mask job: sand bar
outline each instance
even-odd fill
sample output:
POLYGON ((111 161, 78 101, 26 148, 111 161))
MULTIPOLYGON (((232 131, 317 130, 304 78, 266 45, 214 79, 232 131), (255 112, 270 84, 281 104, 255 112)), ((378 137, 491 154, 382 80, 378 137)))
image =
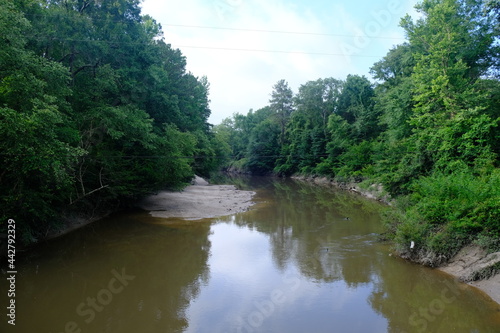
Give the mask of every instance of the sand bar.
POLYGON ((211 185, 200 177, 196 177, 192 185, 188 186, 182 191, 178 192, 162 191, 157 194, 146 197, 138 204, 139 207, 150 212, 153 217, 166 218, 180 218, 188 220, 194 220, 208 218, 213 218, 230 215, 241 212, 247 211, 254 203, 252 199, 256 192, 239 190, 233 185, 211 185))

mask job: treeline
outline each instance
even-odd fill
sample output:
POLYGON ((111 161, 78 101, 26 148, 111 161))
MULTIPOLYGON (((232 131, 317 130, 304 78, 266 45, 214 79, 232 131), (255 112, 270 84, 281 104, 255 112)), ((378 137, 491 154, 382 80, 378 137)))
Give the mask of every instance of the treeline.
POLYGON ((390 196, 398 198, 397 208, 385 218, 388 229, 402 255, 430 265, 437 265, 450 257, 466 244, 474 242, 491 249, 500 249, 500 171, 499 167, 500 139, 500 85, 498 71, 500 65, 498 44, 500 3, 496 1, 464 0, 424 0, 415 7, 423 16, 415 21, 409 16, 402 18, 401 23, 408 41, 393 48, 383 59, 372 66, 371 71, 375 83, 362 76, 350 75, 344 80, 330 78, 304 83, 295 95, 283 79, 273 87, 269 105, 246 115, 236 114, 215 128, 230 146, 235 160, 228 165, 229 169, 261 174, 290 175, 294 174, 321 175, 345 182, 360 182, 362 187, 381 183, 390 196), (412 241, 416 247, 409 248, 412 241))
POLYGON ((177 187, 189 181, 195 172, 204 175, 218 166, 221 145, 206 120, 210 114, 208 95, 209 85, 206 78, 198 78, 186 71, 186 60, 180 51, 165 43, 161 27, 153 18, 141 14, 138 0, 115 0, 97 1, 75 0, 0 0, 0 158, 1 232, 5 232, 7 219, 16 219, 18 242, 29 243, 57 228, 63 219, 96 216, 147 193, 165 187, 177 187))

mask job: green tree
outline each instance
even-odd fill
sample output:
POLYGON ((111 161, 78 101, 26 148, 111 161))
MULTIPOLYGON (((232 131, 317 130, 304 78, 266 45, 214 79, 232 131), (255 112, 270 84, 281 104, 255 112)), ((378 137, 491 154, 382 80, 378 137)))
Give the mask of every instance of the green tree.
POLYGON ((328 118, 335 110, 340 92, 342 88, 342 81, 330 78, 308 82, 300 87, 299 91, 294 100, 295 108, 287 127, 287 144, 281 153, 285 156, 278 161, 277 172, 287 174, 299 171, 306 173, 311 173, 319 162, 322 160, 326 152, 326 147, 328 140, 328 118))
POLYGON ((66 101, 70 94, 67 84, 70 80, 67 69, 59 64, 43 58, 26 49, 27 40, 24 36, 31 25, 10 1, 0 0, 0 33, 3 37, 0 41, 0 134, 2 138, 0 142, 0 161, 2 168, 0 175, 0 188, 2 192, 1 209, 1 227, 4 231, 5 221, 9 218, 17 219, 21 243, 27 243, 34 240, 45 227, 44 222, 49 221, 57 216, 57 208, 64 202, 71 192, 75 160, 86 152, 76 147, 79 137, 78 133, 67 118, 70 108, 66 101))
POLYGON ((273 110, 278 123, 280 127, 280 135, 279 142, 280 146, 283 146, 285 142, 285 131, 291 115, 293 111, 293 93, 287 82, 284 80, 280 80, 273 86, 273 90, 271 94, 270 105, 271 109, 273 110))
POLYGON ((372 83, 365 76, 348 75, 339 98, 336 113, 352 125, 352 131, 351 138, 357 141, 373 138, 379 134, 378 125, 378 115, 375 111, 374 106, 374 91, 372 83))
POLYGON ((276 160, 280 152, 279 140, 280 128, 274 119, 270 118, 267 118, 261 122, 253 129, 248 148, 248 161, 247 168, 254 174, 270 174, 274 169, 276 160))
POLYGON ((417 8, 424 16, 415 23, 407 17, 401 22, 415 48, 416 64, 412 78, 415 89, 414 99, 415 103, 414 113, 409 122, 416 128, 410 143, 422 162, 422 173, 434 166, 445 167, 450 160, 461 159, 471 164, 478 163, 488 163, 495 157, 491 155, 491 131, 497 126, 498 120, 492 119, 485 111, 487 103, 486 95, 479 90, 477 84, 479 78, 492 65, 490 57, 493 40, 491 21, 481 15, 481 1, 465 1, 443 0, 438 2, 432 1, 424 1, 417 8))
POLYGON ((328 127, 330 133, 330 137, 327 146, 328 157, 318 168, 322 170, 327 170, 332 174, 343 178, 344 179, 354 176, 358 177, 362 170, 370 165, 372 160, 372 152, 371 143, 365 143, 374 139, 379 135, 381 128, 379 125, 379 115, 374 107, 374 91, 372 83, 365 77, 349 75, 343 85, 338 100, 337 107, 335 113, 330 116, 328 127))
POLYGON ((413 127, 409 121, 413 114, 414 100, 414 82, 411 78, 415 64, 414 53, 412 47, 409 43, 404 43, 390 50, 382 60, 374 64, 371 69, 372 76, 379 82, 375 89, 375 110, 380 115, 379 120, 381 132, 377 142, 374 146, 373 157, 380 180, 384 183, 387 189, 393 193, 397 192, 401 186, 409 180, 408 176, 413 173, 410 167, 415 167, 417 163, 410 163, 406 156, 408 152, 407 142, 413 131, 413 127), (404 173, 397 172, 404 171, 404 173))
POLYGON ((371 75, 380 82, 376 87, 374 100, 376 113, 380 115, 380 123, 383 127, 385 141, 389 144, 393 144, 398 141, 411 135, 411 127, 408 121, 412 113, 413 105, 413 84, 411 77, 415 63, 411 46, 407 43, 397 46, 389 51, 387 55, 380 61, 374 64, 371 69, 371 75))
POLYGON ((160 26, 150 17, 141 15, 139 0, 88 1, 80 0, 20 0, 12 1, 0 0, 0 134, 4 139, 0 144, 2 150, 1 161, 4 167, 0 175, 0 185, 5 195, 1 202, 2 216, 16 219, 23 235, 28 242, 54 228, 63 215, 94 215, 113 209, 134 198, 164 187, 177 187, 189 181, 195 170, 205 175, 218 166, 219 142, 207 121, 209 114, 209 84, 206 78, 198 78, 185 70, 186 61, 182 53, 164 42, 160 26))

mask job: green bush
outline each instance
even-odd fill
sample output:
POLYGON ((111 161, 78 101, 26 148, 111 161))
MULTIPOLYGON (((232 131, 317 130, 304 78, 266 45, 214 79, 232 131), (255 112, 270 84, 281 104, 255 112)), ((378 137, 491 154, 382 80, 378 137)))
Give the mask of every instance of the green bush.
POLYGON ((322 175, 327 176, 333 176, 333 168, 331 164, 326 160, 323 160, 323 161, 317 164, 313 171, 314 174, 322 175))
POLYGON ((413 183, 412 188, 413 193, 401 200, 396 212, 385 218, 389 230, 393 235, 397 250, 403 254, 409 253, 408 247, 411 241, 415 242, 417 249, 422 249, 421 253, 432 253, 439 257, 449 258, 458 252, 461 247, 478 239, 489 247, 499 246, 494 240, 500 238, 500 189, 499 170, 495 170, 491 173, 482 175, 475 175, 469 170, 462 170, 455 173, 437 172, 427 177, 422 177, 413 183))

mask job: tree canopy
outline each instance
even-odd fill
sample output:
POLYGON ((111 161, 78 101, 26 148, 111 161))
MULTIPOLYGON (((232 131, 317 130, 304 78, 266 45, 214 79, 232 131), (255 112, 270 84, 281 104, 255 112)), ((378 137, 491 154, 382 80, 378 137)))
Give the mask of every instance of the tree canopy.
POLYGON ((205 175, 218 167, 222 144, 207 122, 209 115, 209 84, 206 77, 199 78, 186 71, 186 60, 182 53, 165 42, 160 25, 150 16, 142 15, 138 0, 112 0, 108 1, 60 0, 0 0, 0 134, 0 161, 2 165, 0 176, 2 231, 8 218, 15 218, 24 243, 29 243, 57 228, 65 218, 98 216, 142 195, 166 187, 175 188, 189 181, 195 172, 205 175))

